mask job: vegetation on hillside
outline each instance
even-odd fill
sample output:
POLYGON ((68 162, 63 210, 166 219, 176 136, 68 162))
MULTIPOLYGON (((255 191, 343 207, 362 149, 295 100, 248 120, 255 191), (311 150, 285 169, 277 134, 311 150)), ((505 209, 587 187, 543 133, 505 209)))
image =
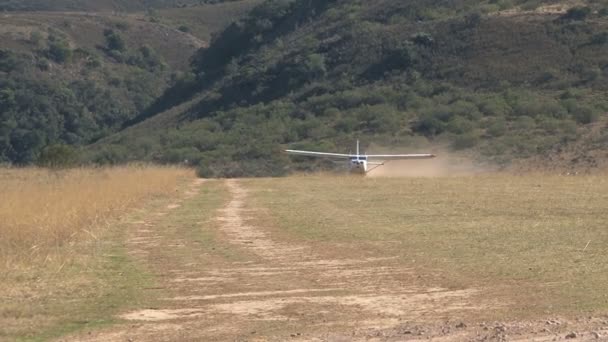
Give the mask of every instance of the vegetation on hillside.
MULTIPOLYGON (((338 150, 351 145, 356 136, 381 145, 416 148, 440 145, 457 150, 468 150, 500 164, 545 153, 561 145, 577 140, 585 126, 598 120, 608 108, 605 96, 608 73, 608 6, 593 2, 555 12, 543 9, 557 1, 448 1, 268 0, 217 35, 208 48, 201 49, 193 58, 192 72, 156 102, 154 111, 161 112, 192 98, 198 99, 191 105, 167 112, 94 146, 92 160, 102 162, 144 159, 170 163, 181 162, 200 166, 200 175, 209 176, 280 175, 294 167, 279 151, 282 146, 338 150)), ((296 164, 297 169, 311 168, 310 164, 296 164)))
MULTIPOLYGON (((77 147, 88 144, 117 131, 140 115, 168 87, 176 83, 187 68, 190 55, 204 43, 191 34, 155 21, 153 17, 130 17, 114 15, 91 15, 79 13, 53 13, 30 12, 7 15, 0 36, 0 164, 45 164, 43 152, 48 146, 65 144, 77 147)), ((202 21, 212 15, 218 18, 195 27, 204 27, 204 35, 209 35, 213 30, 222 28, 231 20, 229 15, 237 15, 256 0, 246 0, 242 7, 239 2, 229 5, 205 5, 196 7, 202 21), (231 10, 223 16, 218 16, 216 6, 231 10)), ((166 18, 176 17, 181 12, 189 12, 190 8, 175 8, 166 18)))
POLYGON ((124 44, 119 48, 112 45, 117 43, 110 40, 104 51, 95 51, 71 46, 66 39, 50 35, 45 41, 31 53, 17 52, 6 49, 0 50, 0 133, 0 162, 23 164, 35 162, 40 152, 45 146, 59 142, 74 145, 84 145, 119 129, 123 123, 145 108, 160 92, 166 83, 164 74, 165 64, 155 51, 145 45, 128 51, 124 44))
POLYGON ((183 8, 195 5, 208 4, 214 4, 224 2, 239 1, 237 0, 117 0, 55 0, 51 1, 45 0, 0 0, 0 11, 126 11, 140 11, 149 9, 170 8, 183 8))

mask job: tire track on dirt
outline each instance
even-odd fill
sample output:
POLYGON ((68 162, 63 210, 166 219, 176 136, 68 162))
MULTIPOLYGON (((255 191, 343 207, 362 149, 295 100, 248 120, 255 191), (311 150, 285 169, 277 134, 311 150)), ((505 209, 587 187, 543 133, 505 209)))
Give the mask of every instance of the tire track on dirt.
MULTIPOLYGON (((146 307, 119 314, 124 323, 106 331, 76 336, 78 341, 215 341, 255 339, 273 341, 289 339, 312 340, 367 340, 370 333, 392 328, 406 321, 423 321, 443 319, 453 314, 485 308, 474 304, 471 299, 478 291, 474 289, 450 290, 439 288, 422 288, 414 285, 415 272, 400 265, 398 259, 391 256, 382 256, 375 258, 323 258, 315 246, 274 240, 267 228, 253 225, 250 219, 257 211, 246 209, 247 192, 238 180, 226 180, 219 183, 194 182, 179 201, 172 203, 145 222, 136 223, 128 243, 133 256, 156 276, 163 294, 154 307, 146 307), (165 223, 185 219, 174 215, 184 215, 191 202, 201 199, 200 189, 203 184, 220 184, 230 195, 229 201, 217 212, 215 224, 183 222, 176 226, 165 223), (221 239, 212 250, 216 251, 221 248, 256 256, 251 260, 220 260, 204 248, 183 236, 200 229, 211 230, 221 239), (183 230, 191 226, 192 231, 183 230)), ((151 296, 159 296, 151 288, 151 296)))
POLYGON ((225 183, 232 196, 231 200, 225 208, 221 210, 220 216, 217 218, 222 222, 221 229, 227 234, 229 242, 237 245, 241 248, 248 249, 252 251, 263 258, 277 262, 297 259, 301 257, 306 247, 279 243, 270 239, 264 231, 247 223, 247 218, 246 214, 250 213, 255 214, 255 212, 249 212, 244 208, 247 195, 247 190, 242 187, 237 180, 225 180, 225 183))

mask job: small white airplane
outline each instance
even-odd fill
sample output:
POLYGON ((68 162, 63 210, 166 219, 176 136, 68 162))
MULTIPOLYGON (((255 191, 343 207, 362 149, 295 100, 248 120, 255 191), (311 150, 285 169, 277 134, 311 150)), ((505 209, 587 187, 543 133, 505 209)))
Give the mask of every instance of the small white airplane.
POLYGON ((359 140, 357 140, 356 154, 346 154, 295 150, 285 150, 288 154, 301 155, 315 157, 324 157, 338 159, 347 159, 349 168, 351 173, 365 174, 383 165, 390 160, 423 159, 433 158, 436 156, 432 154, 393 154, 373 155, 361 154, 359 147, 359 140), (368 166, 373 166, 372 168, 368 168, 368 166))

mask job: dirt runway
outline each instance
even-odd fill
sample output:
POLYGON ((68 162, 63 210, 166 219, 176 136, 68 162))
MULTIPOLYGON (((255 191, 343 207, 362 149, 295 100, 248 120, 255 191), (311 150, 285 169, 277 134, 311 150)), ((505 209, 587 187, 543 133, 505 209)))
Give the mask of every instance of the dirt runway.
MULTIPOLYGON (((498 303, 484 299, 483 289, 462 289, 450 290, 439 287, 420 286, 415 271, 402 267, 395 256, 367 257, 352 255, 327 257, 327 252, 304 242, 276 241, 268 228, 254 224, 252 219, 260 208, 252 208, 247 205, 248 193, 239 180, 221 181, 231 196, 226 205, 215 213, 214 224, 203 222, 180 223, 170 227, 162 223, 191 201, 203 195, 199 192, 206 182, 197 179, 187 190, 180 201, 173 203, 146 221, 134 222, 128 243, 131 256, 154 275, 160 286, 145 290, 152 296, 160 296, 157 306, 136 308, 119 314, 122 323, 99 331, 85 331, 61 340, 78 341, 386 341, 422 340, 445 341, 473 341, 531 340, 546 341, 561 338, 565 323, 558 329, 544 327, 542 322, 512 323, 471 323, 465 320, 470 315, 478 316, 498 303), (210 249, 186 237, 199 230, 212 229, 219 241, 210 249), (218 249, 246 257, 232 260, 211 255, 218 249)), ((594 339, 596 332, 576 335, 572 340, 594 339)))

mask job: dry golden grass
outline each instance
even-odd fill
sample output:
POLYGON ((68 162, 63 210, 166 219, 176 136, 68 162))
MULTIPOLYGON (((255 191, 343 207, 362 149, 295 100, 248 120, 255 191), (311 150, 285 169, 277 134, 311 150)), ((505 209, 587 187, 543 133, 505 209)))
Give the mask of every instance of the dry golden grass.
POLYGON ((95 237, 97 229, 131 206, 148 197, 174 192, 181 179, 194 176, 192 171, 178 168, 129 166, 123 167, 53 171, 33 168, 19 169, 0 169, 0 193, 2 197, 0 204, 0 259, 6 267, 17 261, 30 261, 60 247, 67 245, 82 236, 95 237))
POLYGON ((182 194, 184 186, 195 176, 192 170, 167 167, 128 166, 124 167, 54 171, 33 168, 23 169, 0 169, 0 297, 0 341, 29 340, 46 340, 78 329, 111 324, 116 311, 141 300, 141 287, 149 286, 150 276, 132 261, 124 244, 130 222, 146 220, 182 194))

